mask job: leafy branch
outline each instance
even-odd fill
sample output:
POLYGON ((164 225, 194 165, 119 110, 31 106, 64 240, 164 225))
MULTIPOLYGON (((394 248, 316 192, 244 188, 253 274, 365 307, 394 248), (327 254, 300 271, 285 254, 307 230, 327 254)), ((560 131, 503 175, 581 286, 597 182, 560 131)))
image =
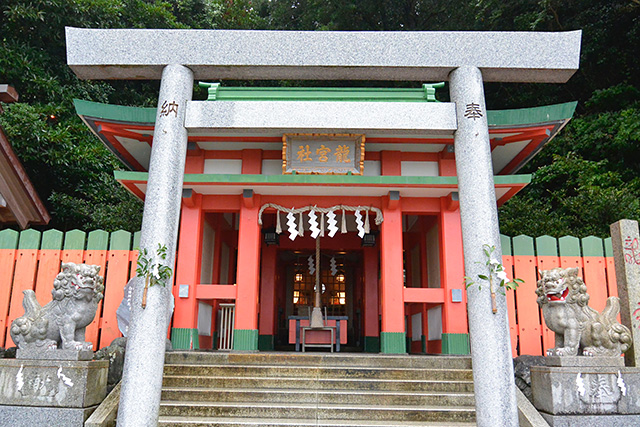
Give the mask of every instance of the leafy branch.
MULTIPOLYGON (((477 278, 483 281, 488 281, 490 287, 492 306, 492 311, 495 315, 497 311, 496 298, 496 291, 494 287, 494 280, 498 279, 498 292, 505 296, 505 290, 514 290, 520 285, 518 284, 525 282, 521 279, 515 278, 512 280, 509 279, 503 265, 499 261, 492 259, 492 255, 496 248, 495 246, 490 246, 484 243, 483 247, 483 251, 486 257, 486 261, 484 263, 488 270, 488 275, 478 274, 477 278)), ((477 283, 474 279, 468 276, 464 276, 466 289, 477 283)), ((478 283, 479 290, 482 290, 482 284, 478 283)), ((475 262, 482 265, 482 262, 475 262)))
POLYGON ((158 244, 158 248, 156 251, 156 255, 150 257, 146 248, 141 251, 138 257, 136 272, 138 276, 144 277, 145 281, 145 284, 142 301, 142 309, 146 308, 146 303, 148 287, 158 285, 166 286, 166 284, 172 274, 172 268, 159 262, 165 260, 167 256, 167 249, 166 245, 158 244))

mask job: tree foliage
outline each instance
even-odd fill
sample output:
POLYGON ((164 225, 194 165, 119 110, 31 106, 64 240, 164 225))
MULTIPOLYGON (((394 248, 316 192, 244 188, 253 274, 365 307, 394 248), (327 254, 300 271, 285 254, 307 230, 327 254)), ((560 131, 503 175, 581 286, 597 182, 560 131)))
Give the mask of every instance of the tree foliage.
MULTIPOLYGON (((583 29, 581 68, 567 84, 486 84, 487 106, 492 109, 529 107, 576 100, 580 101, 575 119, 521 171, 534 174, 532 183, 500 210, 502 231, 511 234, 544 234, 607 235, 609 223, 623 217, 640 219, 639 147, 640 72, 640 3, 636 0, 516 0, 509 2, 494 0, 463 1, 417 0, 33 0, 4 0, 0 6, 0 82, 14 85, 22 97, 19 103, 5 106, 0 121, 53 216, 52 226, 64 229, 75 227, 136 230, 140 227, 141 205, 113 180, 112 171, 120 165, 73 113, 72 98, 126 105, 155 106, 159 82, 79 81, 65 64, 64 26, 96 28, 221 28, 246 29, 408 31, 442 30, 513 31, 558 31, 583 29)), ((268 84, 378 84, 363 82, 262 82, 268 84)), ((408 85, 400 81, 384 85, 408 85)))
POLYGON ((158 82, 122 82, 84 81, 77 79, 66 64, 64 26, 99 28, 243 28, 257 26, 261 18, 249 7, 250 1, 227 1, 187 0, 165 1, 125 0, 38 0, 32 1, 4 0, 0 7, 0 82, 13 85, 20 95, 20 102, 3 106, 5 111, 0 117, 0 123, 52 216, 50 226, 65 230, 70 228, 115 230, 120 228, 136 231, 141 227, 142 204, 113 179, 113 170, 121 168, 119 162, 90 132, 76 115, 72 102, 74 98, 127 105, 152 106, 157 102, 158 82))

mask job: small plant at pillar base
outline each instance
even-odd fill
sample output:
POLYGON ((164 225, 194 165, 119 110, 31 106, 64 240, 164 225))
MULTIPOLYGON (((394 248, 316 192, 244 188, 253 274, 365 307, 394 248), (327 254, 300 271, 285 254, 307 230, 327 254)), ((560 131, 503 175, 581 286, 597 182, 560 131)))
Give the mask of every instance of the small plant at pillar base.
POLYGON ((148 287, 158 285, 166 286, 166 284, 172 274, 172 268, 159 262, 166 259, 167 253, 167 249, 166 245, 158 244, 158 248, 156 251, 156 255, 150 257, 146 248, 139 253, 136 272, 139 277, 144 277, 145 284, 142 301, 142 309, 146 308, 146 303, 148 287))
MULTIPOLYGON (((476 279, 466 276, 464 278, 466 289, 475 284, 478 279, 489 282, 490 292, 491 292, 492 310, 494 314, 497 312, 496 297, 496 291, 494 283, 498 283, 498 292, 505 296, 505 290, 515 290, 519 284, 525 282, 521 279, 515 278, 512 280, 509 279, 503 265, 499 261, 492 259, 492 255, 496 248, 495 246, 490 246, 484 243, 483 247, 483 251, 486 257, 485 263, 477 262, 486 266, 488 270, 488 275, 478 274, 476 279)), ((482 290, 482 284, 478 283, 479 290, 482 290)))

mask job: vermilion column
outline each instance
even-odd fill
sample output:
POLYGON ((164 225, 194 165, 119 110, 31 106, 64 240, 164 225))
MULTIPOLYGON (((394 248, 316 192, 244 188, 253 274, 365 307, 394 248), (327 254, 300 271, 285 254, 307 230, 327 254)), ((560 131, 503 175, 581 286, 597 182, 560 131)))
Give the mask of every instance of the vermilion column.
POLYGON ((364 258, 363 273, 363 282, 364 289, 363 293, 364 307, 364 351, 376 353, 380 351, 379 305, 378 290, 378 275, 379 265, 378 252, 377 248, 371 247, 366 247, 363 251, 364 258))
POLYGON ((260 350, 274 350, 276 330, 276 318, 275 314, 276 296, 275 281, 276 271, 277 251, 276 246, 265 246, 262 250, 260 288, 259 338, 258 345, 260 350))
POLYGON ((459 210, 457 204, 446 198, 441 198, 441 211, 439 219, 439 245, 441 249, 440 256, 441 285, 444 289, 445 299, 442 314, 442 324, 443 328, 442 341, 442 354, 469 354, 469 345, 467 323, 466 298, 466 292, 464 288, 464 259, 462 243, 462 235, 459 210))
POLYGON ((406 338, 404 316, 404 298, 402 225, 402 213, 400 207, 399 195, 395 192, 391 192, 387 205, 383 210, 384 219, 381 225, 381 290, 380 295, 382 308, 381 341, 381 353, 406 353, 406 338))
POLYGON ((243 202, 241 206, 239 220, 237 267, 237 290, 234 337, 233 349, 244 351, 258 351, 258 309, 260 252, 261 232, 258 224, 259 196, 253 194, 253 190, 244 190, 242 198, 243 202))
POLYGON ((181 214, 180 230, 176 268, 176 279, 174 291, 175 305, 171 335, 173 349, 199 349, 199 344, 197 324, 198 310, 198 303, 195 289, 200 280, 204 215, 201 208, 202 204, 202 195, 194 194, 188 203, 183 202, 181 214), (179 290, 181 285, 187 285, 187 297, 180 297, 179 290))

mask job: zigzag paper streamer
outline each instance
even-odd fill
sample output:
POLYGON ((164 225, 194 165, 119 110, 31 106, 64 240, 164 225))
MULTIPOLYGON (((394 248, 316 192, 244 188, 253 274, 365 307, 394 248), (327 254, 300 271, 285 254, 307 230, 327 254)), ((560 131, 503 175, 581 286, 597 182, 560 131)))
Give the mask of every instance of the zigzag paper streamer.
POLYGON ((330 261, 330 272, 332 276, 335 276, 337 273, 337 265, 336 261, 334 257, 332 257, 330 261))
POLYGON ((318 226, 317 216, 314 210, 312 208, 309 213, 308 215, 309 219, 309 229, 311 232, 311 237, 315 239, 317 238, 320 233, 320 230, 318 226))
POLYGON ((327 222, 328 236, 332 238, 336 234, 339 229, 338 230, 337 224, 336 215, 334 211, 331 211, 327 213, 327 222))
POLYGON ((364 224, 362 218, 362 216, 359 210, 356 210, 355 213, 356 222, 358 233, 359 238, 363 238, 365 234, 364 224))
POLYGON ((290 211, 287 215, 287 223, 290 241, 291 239, 293 242, 298 235, 297 224, 296 226, 295 215, 291 212, 290 211))
POLYGON ((315 267, 314 258, 311 254, 308 259, 307 261, 308 261, 309 274, 312 275, 314 274, 316 270, 315 267))

